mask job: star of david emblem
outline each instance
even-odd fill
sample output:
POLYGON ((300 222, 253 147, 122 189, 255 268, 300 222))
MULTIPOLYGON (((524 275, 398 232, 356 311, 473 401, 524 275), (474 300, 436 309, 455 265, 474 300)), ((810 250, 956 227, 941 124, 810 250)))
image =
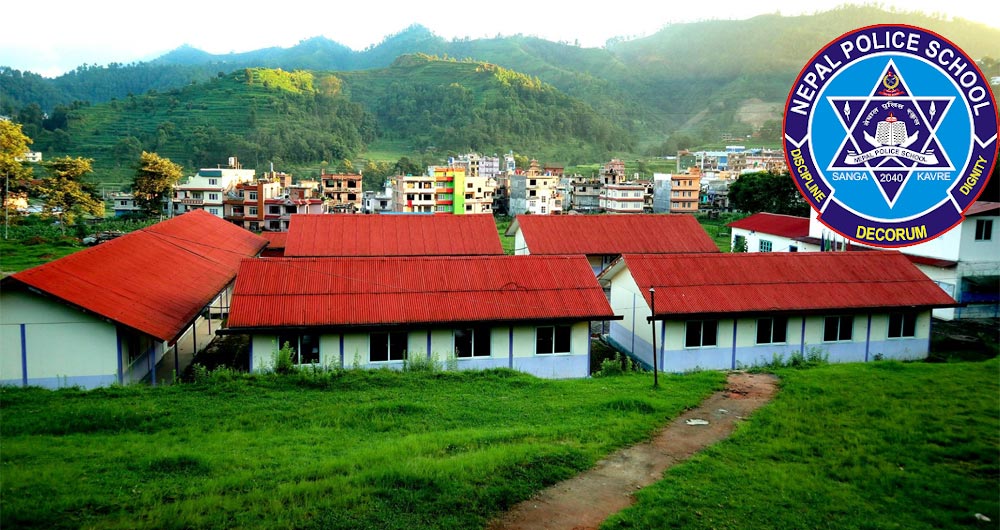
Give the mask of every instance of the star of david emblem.
POLYGON ((866 97, 826 97, 844 129, 845 136, 827 170, 853 173, 864 172, 874 181, 889 207, 893 206, 913 172, 919 170, 955 170, 937 137, 937 130, 953 103, 954 97, 914 96, 907 86, 902 74, 890 58, 866 97))

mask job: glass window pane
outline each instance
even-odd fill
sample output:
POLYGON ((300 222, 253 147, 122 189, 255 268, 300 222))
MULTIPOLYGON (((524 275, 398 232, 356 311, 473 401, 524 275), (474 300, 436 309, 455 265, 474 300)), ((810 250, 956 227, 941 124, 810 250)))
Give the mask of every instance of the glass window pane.
POLYGON ((902 324, 902 336, 907 337, 915 337, 916 315, 914 314, 908 314, 904 316, 902 324))
POLYGON ((771 332, 772 320, 768 318, 762 318, 757 320, 756 343, 759 344, 766 344, 772 342, 771 337, 771 332))
POLYGON ((318 364, 320 360, 319 343, 318 336, 312 335, 302 335, 300 338, 300 364, 318 364))
POLYGON ((566 325, 564 326, 555 326, 555 346, 554 353, 570 353, 571 349, 571 326, 566 325))
POLYGON ((717 335, 718 321, 713 320, 703 322, 702 346, 717 346, 717 335))
POLYGON ((388 349, 388 333, 370 333, 370 362, 380 362, 389 360, 388 349))
POLYGON ((536 354, 551 354, 553 351, 553 327, 539 327, 536 331, 536 354))
POLYGON ((454 331, 455 356, 460 358, 467 357, 471 357, 473 353, 473 331, 470 329, 458 329, 454 331))
POLYGON ((777 343, 783 343, 787 342, 787 330, 788 322, 787 317, 778 317, 773 319, 772 326, 773 326, 772 335, 772 342, 777 343))
POLYGON ((840 321, 839 340, 843 341, 847 341, 852 340, 853 332, 853 317, 849 316, 844 316, 846 317, 841 317, 840 321))
POLYGON ((491 330, 487 327, 481 327, 479 328, 475 328, 473 336, 474 344, 473 355, 479 357, 483 356, 487 357, 491 355, 491 330))
POLYGON ((688 321, 686 324, 686 328, 685 347, 697 347, 701 345, 701 321, 688 321))
POLYGON ((902 322, 903 318, 902 314, 896 313, 889 314, 888 335, 889 338, 895 338, 900 337, 900 333, 902 328, 902 322))
POLYGON ((823 340, 827 342, 832 342, 837 340, 838 336, 838 331, 839 317, 826 317, 824 327, 824 336, 823 340))
POLYGON ((408 345, 408 333, 404 332, 394 332, 389 335, 389 360, 402 360, 406 359, 406 352, 408 345))

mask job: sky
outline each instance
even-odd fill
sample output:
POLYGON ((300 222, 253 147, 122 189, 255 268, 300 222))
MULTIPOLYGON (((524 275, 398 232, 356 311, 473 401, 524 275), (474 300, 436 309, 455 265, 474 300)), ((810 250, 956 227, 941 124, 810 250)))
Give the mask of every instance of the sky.
POLYGON ((777 13, 788 16, 811 14, 851 3, 878 5, 888 10, 925 13, 967 19, 1000 28, 1000 3, 993 0, 889 0, 878 2, 854 2, 846 0, 697 0, 690 2, 655 0, 616 0, 612 2, 549 2, 534 0, 507 0, 503 2, 477 2, 450 0, 363 0, 324 2, 320 0, 283 0, 264 2, 257 0, 175 0, 159 3, 112 0, 40 0, 23 4, 16 19, 8 19, 0 32, 0 65, 53 77, 84 64, 99 65, 150 60, 185 44, 215 54, 247 51, 269 47, 290 47, 305 39, 323 36, 359 51, 417 22, 443 38, 479 38, 522 34, 589 47, 601 47, 611 38, 634 38, 652 34, 670 24, 716 19, 746 19, 760 14, 777 13))

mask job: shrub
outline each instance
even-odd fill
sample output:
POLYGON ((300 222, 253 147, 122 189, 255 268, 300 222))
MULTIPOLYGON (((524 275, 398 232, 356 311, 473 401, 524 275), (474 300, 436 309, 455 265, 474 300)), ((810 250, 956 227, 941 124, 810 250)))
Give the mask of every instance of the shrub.
POLYGON ((408 354, 404 359, 403 366, 403 372, 433 372, 438 371, 441 369, 439 361, 437 359, 437 353, 432 357, 418 355, 411 358, 408 354))
POLYGON ((289 342, 285 342, 283 346, 272 354, 273 368, 274 372, 280 374, 286 374, 291 373, 294 367, 292 360, 292 355, 293 351, 289 342))
POLYGON ((603 377, 618 376, 641 371, 637 363, 627 356, 622 356, 621 352, 615 352, 614 357, 605 359, 601 362, 599 370, 593 374, 596 377, 603 377))

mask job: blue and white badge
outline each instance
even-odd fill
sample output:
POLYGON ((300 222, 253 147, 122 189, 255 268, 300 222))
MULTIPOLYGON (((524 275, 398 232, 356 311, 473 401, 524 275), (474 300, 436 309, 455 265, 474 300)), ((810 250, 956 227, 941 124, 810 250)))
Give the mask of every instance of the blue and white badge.
POLYGON ((882 247, 900 247, 930 241, 964 220, 964 213, 981 194, 998 158, 998 119, 996 101, 986 79, 973 60, 948 40, 930 31, 906 25, 876 25, 849 32, 829 43, 812 58, 797 78, 786 102, 784 124, 784 148, 794 182, 826 226, 850 240, 882 247))

